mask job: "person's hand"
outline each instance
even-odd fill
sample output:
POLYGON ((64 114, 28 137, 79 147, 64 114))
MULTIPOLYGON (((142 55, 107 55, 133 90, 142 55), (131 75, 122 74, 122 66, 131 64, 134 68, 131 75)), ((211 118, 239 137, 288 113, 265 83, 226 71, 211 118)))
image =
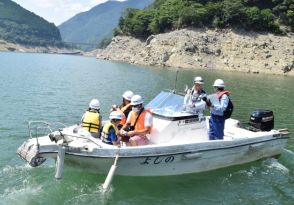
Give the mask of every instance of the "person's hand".
POLYGON ((209 108, 211 105, 212 105, 210 100, 206 98, 208 97, 205 96, 203 97, 202 98, 202 99, 206 104, 209 108))
POLYGON ((122 137, 121 136, 117 136, 117 142, 119 143, 122 139, 122 137))
POLYGON ((125 136, 127 135, 127 132, 125 130, 121 129, 120 131, 120 135, 125 136))
POLYGON ((212 105, 211 101, 205 97, 202 98, 204 102, 205 102, 208 107, 211 107, 212 105))
POLYGON ((186 105, 190 108, 192 108, 196 106, 193 104, 188 104, 190 105, 186 105))
POLYGON ((135 132, 133 131, 129 131, 128 133, 127 131, 127 136, 131 137, 135 135, 135 132))

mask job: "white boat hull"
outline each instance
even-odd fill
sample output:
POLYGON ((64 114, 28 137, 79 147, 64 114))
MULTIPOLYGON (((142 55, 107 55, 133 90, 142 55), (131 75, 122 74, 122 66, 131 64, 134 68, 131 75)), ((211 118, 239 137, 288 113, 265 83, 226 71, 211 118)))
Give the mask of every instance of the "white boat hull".
MULTIPOLYGON (((281 154, 283 148, 287 142, 288 137, 273 137, 270 135, 251 139, 229 140, 220 140, 196 143, 192 144, 167 146, 150 146, 131 148, 133 147, 125 147, 119 148, 112 146, 111 147, 94 149, 92 151, 66 146, 65 165, 74 167, 85 170, 90 172, 106 174, 109 170, 114 161, 116 153, 120 154, 117 164, 116 175, 141 176, 154 176, 175 175, 202 172, 255 161, 263 158, 275 156, 281 154)), ((45 158, 56 158, 58 147, 55 143, 49 146, 47 136, 43 139, 39 137, 39 142, 46 141, 46 146, 40 146, 39 155, 45 158)))
MULTIPOLYGON (((278 148, 266 149, 266 147, 279 146, 274 141, 263 145, 265 149, 256 149, 249 146, 240 147, 224 151, 225 150, 215 151, 207 151, 199 153, 188 153, 168 155, 126 158, 128 157, 120 157, 117 166, 115 175, 140 176, 154 176, 177 175, 202 172, 250 162, 260 159, 273 156, 280 154, 282 149, 278 148)), ((97 173, 108 173, 109 169, 114 162, 114 158, 92 157, 67 155, 65 163, 97 173)))
MULTIPOLYGON (((171 92, 162 92, 150 102, 149 105, 153 114, 153 127, 150 135, 148 135, 149 141, 148 145, 136 147, 131 147, 123 146, 119 147, 103 143, 100 139, 95 139, 87 132, 77 126, 68 127, 58 131, 52 132, 46 136, 31 139, 24 143, 18 150, 18 154, 32 166, 38 166, 43 163, 46 158, 56 158, 58 150, 65 150, 64 163, 87 171, 92 171, 96 173, 107 173, 114 162, 116 156, 119 156, 115 173, 117 175, 142 176, 152 176, 175 175, 207 171, 226 167, 251 162, 263 158, 279 155, 285 146, 289 137, 289 133, 286 129, 282 130, 273 130, 273 120, 273 116, 269 117, 264 117, 266 129, 249 128, 240 126, 239 120, 229 119, 225 121, 224 140, 209 140, 207 132, 209 127, 208 123, 209 117, 205 117, 201 114, 189 113, 183 110, 183 97, 171 92), (66 149, 58 149, 61 145, 66 149)), ((59 155, 63 160, 63 155, 60 151, 59 155)))

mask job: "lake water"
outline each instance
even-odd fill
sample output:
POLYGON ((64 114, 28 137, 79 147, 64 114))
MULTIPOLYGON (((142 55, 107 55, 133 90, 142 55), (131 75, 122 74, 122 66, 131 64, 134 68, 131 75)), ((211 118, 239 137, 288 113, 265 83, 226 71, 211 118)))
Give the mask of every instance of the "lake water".
MULTIPOLYGON (((122 93, 129 89, 143 96, 146 103, 163 89, 174 89, 176 69, 159 68, 138 66, 99 60, 94 58, 60 55, 8 53, 0 53, 0 114, 0 204, 29 205, 64 204, 68 205, 93 204, 145 205, 158 204, 262 204, 293 204, 294 198, 294 138, 290 139, 287 146, 279 160, 269 159, 204 173, 163 177, 129 177, 115 176, 109 192, 103 194, 99 188, 104 181, 105 175, 85 173, 65 167, 63 180, 54 179, 55 167, 54 162, 49 160, 39 168, 31 168, 17 156, 16 150, 28 137, 27 124, 28 120, 45 120, 51 122, 62 122, 68 125, 78 123, 89 102, 93 98, 98 98, 101 103, 102 114, 105 120, 111 105, 120 103, 122 93)), ((178 77, 177 89, 182 91, 187 83, 190 87, 195 75, 200 75, 206 80, 205 88, 208 93, 213 93, 212 84, 216 78, 222 78, 232 92, 231 97, 235 107, 233 117, 247 123, 251 112, 257 108, 272 109, 275 115, 275 128, 288 128, 293 134, 294 130, 294 78, 286 76, 260 75, 206 70, 180 70, 178 77)))

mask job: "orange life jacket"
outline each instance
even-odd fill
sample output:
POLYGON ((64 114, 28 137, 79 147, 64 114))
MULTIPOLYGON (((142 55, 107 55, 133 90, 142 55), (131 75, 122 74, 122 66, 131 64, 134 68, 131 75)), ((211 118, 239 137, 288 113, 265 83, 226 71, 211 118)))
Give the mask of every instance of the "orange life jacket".
POLYGON ((125 125, 126 121, 126 117, 124 113, 122 112, 124 111, 119 110, 117 111, 121 112, 122 116, 122 118, 119 124, 122 126, 125 125))
POLYGON ((218 99, 221 100, 221 98, 224 94, 228 95, 229 100, 228 105, 223 113, 224 118, 227 119, 231 117, 233 110, 234 107, 232 102, 229 96, 229 95, 231 92, 227 90, 224 90, 218 93, 218 99))
POLYGON ((227 95, 231 93, 229 90, 224 90, 222 91, 217 94, 217 97, 220 99, 224 94, 228 94, 227 95))
POLYGON ((130 124, 132 128, 135 125, 134 129, 135 131, 145 129, 145 116, 148 112, 149 113, 152 115, 151 111, 148 109, 144 110, 139 116, 139 120, 138 118, 136 125, 135 124, 137 118, 136 113, 132 111, 131 113, 130 111, 130 124))
POLYGON ((120 108, 120 109, 124 114, 126 118, 127 118, 129 114, 132 109, 132 106, 127 105, 129 104, 125 105, 122 104, 119 108, 120 108))

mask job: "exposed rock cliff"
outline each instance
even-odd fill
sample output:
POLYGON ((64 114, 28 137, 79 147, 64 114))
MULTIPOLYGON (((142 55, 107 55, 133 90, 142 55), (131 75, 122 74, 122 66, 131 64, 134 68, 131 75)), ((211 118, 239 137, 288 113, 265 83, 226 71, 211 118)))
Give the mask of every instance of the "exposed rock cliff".
POLYGON ((184 68, 205 69, 212 69, 258 73, 268 73, 294 75, 294 34, 292 33, 285 36, 276 36, 272 34, 262 34, 250 32, 239 32, 228 30, 206 30, 202 29, 192 30, 183 29, 168 33, 151 36, 145 41, 141 41, 132 37, 120 36, 113 38, 111 43, 107 48, 95 51, 97 58, 113 60, 145 65, 154 65, 184 68))

